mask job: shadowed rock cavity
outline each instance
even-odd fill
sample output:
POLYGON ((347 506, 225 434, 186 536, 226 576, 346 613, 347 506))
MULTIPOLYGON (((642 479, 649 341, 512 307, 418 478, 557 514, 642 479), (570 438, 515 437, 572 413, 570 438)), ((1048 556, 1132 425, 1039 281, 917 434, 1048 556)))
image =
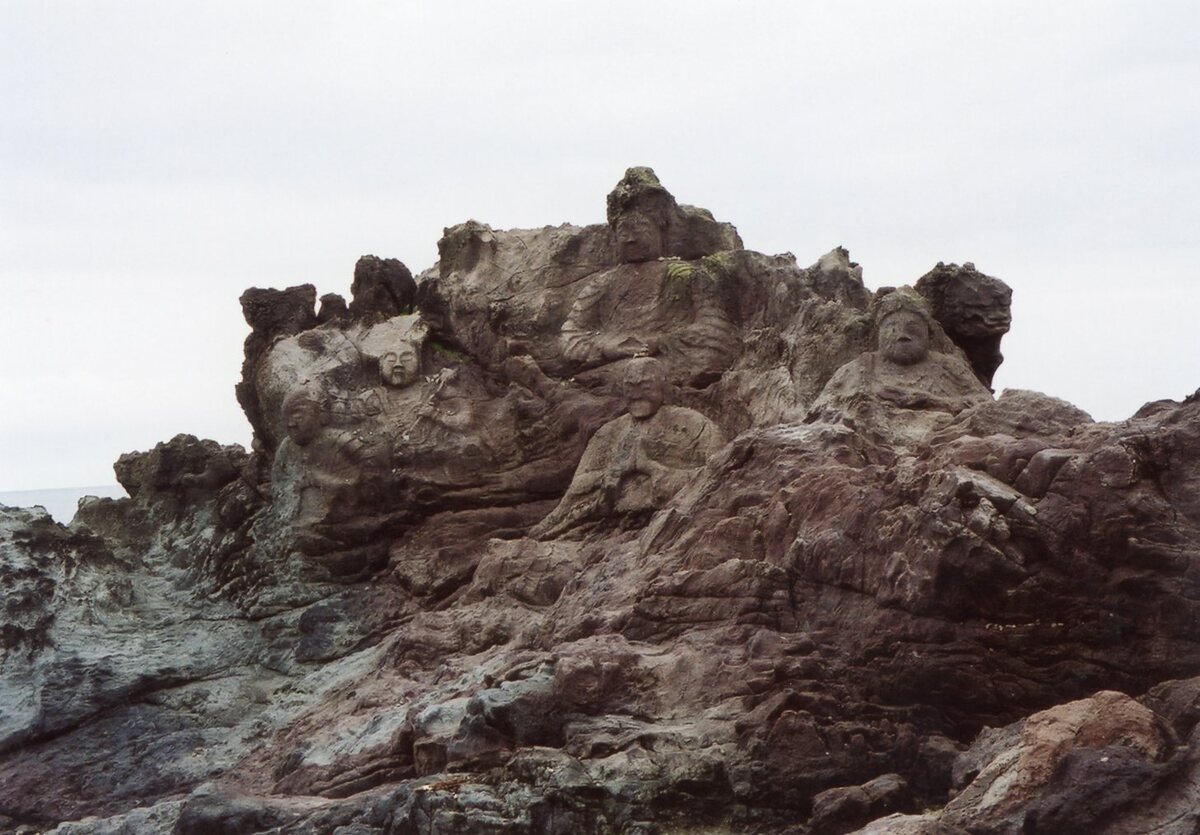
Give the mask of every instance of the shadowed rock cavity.
POLYGON ((0 510, 0 830, 69 833, 670 833, 1195 833, 1199 805, 1200 397, 1152 403, 1123 423, 1097 423, 1068 403, 1034 391, 989 391, 1009 322, 1009 288, 969 266, 940 265, 910 287, 871 290, 842 246, 801 267, 793 256, 745 251, 733 226, 675 200, 649 168, 630 168, 607 198, 604 222, 502 231, 473 220, 445 229, 436 265, 414 277, 400 261, 366 256, 356 264, 350 301, 304 286, 242 295, 249 333, 237 396, 255 432, 251 452, 183 435, 115 464, 130 499, 86 499, 69 529, 37 510, 0 510))

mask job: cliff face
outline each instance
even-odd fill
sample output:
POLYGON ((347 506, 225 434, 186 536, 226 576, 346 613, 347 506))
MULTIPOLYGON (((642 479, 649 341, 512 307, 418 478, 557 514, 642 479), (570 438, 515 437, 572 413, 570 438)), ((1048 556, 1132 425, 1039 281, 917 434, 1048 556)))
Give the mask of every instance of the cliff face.
POLYGON ((0 509, 0 828, 68 833, 850 833, 1195 833, 1200 826, 1200 399, 1149 404, 1123 424, 1098 424, 1068 403, 1031 391, 990 392, 1012 291, 972 266, 939 265, 913 287, 869 292, 843 249, 809 266, 744 250, 734 228, 673 199, 649 169, 631 169, 609 197, 607 225, 500 231, 474 221, 445 230, 438 265, 415 278, 395 259, 360 259, 350 301, 306 287, 247 291, 242 301, 251 330, 237 396, 256 432, 253 452, 183 436, 116 462, 130 499, 86 501, 69 529, 34 511, 0 509))

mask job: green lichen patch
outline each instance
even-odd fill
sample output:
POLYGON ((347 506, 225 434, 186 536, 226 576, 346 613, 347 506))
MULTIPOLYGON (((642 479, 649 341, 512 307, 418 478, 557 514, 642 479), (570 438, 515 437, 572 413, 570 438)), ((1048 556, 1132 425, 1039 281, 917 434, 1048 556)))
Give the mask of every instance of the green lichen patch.
POLYGON ((468 354, 456 349, 438 342, 432 342, 431 346, 434 353, 448 360, 457 364, 464 364, 469 362, 471 358, 468 354))

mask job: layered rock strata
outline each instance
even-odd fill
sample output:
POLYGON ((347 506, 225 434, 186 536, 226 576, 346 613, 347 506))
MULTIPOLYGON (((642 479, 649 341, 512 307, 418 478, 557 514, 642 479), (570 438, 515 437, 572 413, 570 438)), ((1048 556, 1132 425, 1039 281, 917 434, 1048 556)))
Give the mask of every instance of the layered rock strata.
POLYGON ((909 288, 871 290, 841 247, 808 266, 744 249, 733 227, 674 199, 648 168, 631 169, 608 197, 606 224, 500 231, 473 220, 445 230, 438 264, 415 277, 396 259, 360 259, 349 300, 305 286, 242 295, 249 334, 237 396, 255 432, 251 452, 184 435, 116 462, 129 498, 85 500, 69 528, 36 510, 0 509, 0 830, 63 833, 814 833, 1196 833, 1200 792, 1200 397, 1151 403, 1123 423, 1097 423, 1069 404, 1038 392, 990 389, 1009 319, 1010 288, 970 266, 939 265, 909 288))

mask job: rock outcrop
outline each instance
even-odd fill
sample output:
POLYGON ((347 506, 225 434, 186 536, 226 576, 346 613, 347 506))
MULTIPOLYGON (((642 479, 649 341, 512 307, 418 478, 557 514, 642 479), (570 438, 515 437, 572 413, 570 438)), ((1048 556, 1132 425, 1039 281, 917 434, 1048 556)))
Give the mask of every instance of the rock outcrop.
POLYGON ((915 289, 929 300, 936 318, 950 339, 963 351, 980 380, 990 388, 994 374, 1003 360, 999 344, 1011 325, 1011 288, 998 279, 982 274, 969 262, 960 267, 939 262, 936 267, 916 282, 915 289))
POLYGON ((242 300, 250 332, 237 396, 255 432, 251 452, 182 435, 115 465, 130 498, 85 500, 69 529, 36 510, 0 509, 0 831, 73 833, 807 833, 1195 833, 1200 824, 1200 397, 1149 404, 1123 423, 1098 423, 1066 402, 1032 391, 991 392, 1012 291, 974 268, 939 265, 910 288, 869 291, 846 249, 836 248, 810 266, 745 250, 733 227, 675 200, 648 168, 631 169, 607 198, 607 224, 500 231, 473 220, 445 230, 438 265, 414 277, 400 261, 366 256, 356 266, 351 301, 306 287, 247 291, 242 300))

